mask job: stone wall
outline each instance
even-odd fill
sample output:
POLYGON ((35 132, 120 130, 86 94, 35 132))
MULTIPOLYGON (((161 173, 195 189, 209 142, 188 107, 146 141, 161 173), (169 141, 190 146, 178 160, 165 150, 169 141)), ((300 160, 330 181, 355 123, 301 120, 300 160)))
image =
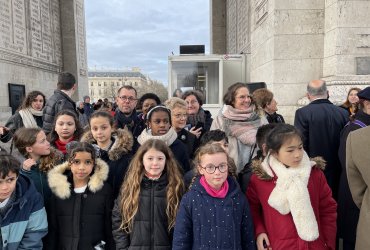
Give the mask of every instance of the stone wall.
POLYGON ((85 28, 83 0, 11 0, 0 0, 0 110, 1 114, 0 119, 1 124, 10 114, 8 88, 9 83, 24 85, 27 93, 32 90, 40 90, 48 96, 50 96, 56 87, 57 77, 58 73, 62 71, 69 71, 75 75, 79 84, 79 90, 76 95, 82 95, 87 93, 87 69, 85 28))
POLYGON ((278 103, 279 113, 282 113, 288 122, 293 123, 295 110, 299 107, 308 103, 305 95, 307 83, 313 79, 323 79, 327 81, 329 88, 330 98, 334 103, 338 104, 344 101, 349 88, 353 86, 365 87, 370 85, 370 24, 367 17, 370 10, 370 1, 338 0, 250 0, 243 1, 234 0, 227 0, 225 6, 227 15, 226 22, 226 49, 221 53, 246 53, 248 58, 247 72, 248 80, 252 82, 264 81, 273 92, 278 103))

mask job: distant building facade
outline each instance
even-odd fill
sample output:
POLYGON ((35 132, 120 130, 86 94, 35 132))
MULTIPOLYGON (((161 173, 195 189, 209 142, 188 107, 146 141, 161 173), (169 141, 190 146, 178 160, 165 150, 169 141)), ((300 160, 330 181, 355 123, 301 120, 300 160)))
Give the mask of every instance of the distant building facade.
POLYGON ((211 19, 211 54, 244 54, 248 57, 246 71, 248 82, 266 82, 268 86, 274 93, 279 105, 280 113, 287 117, 288 121, 292 121, 295 109, 309 102, 305 97, 306 85, 311 79, 322 79, 327 82, 331 101, 338 104, 344 101, 349 87, 356 86, 363 88, 370 85, 370 23, 367 18, 370 8, 370 1, 336 0, 327 1, 307 0, 288 1, 256 0, 210 0, 211 19))
POLYGON ((89 94, 93 102, 99 99, 107 98, 111 101, 114 101, 117 92, 119 88, 126 85, 134 87, 136 89, 140 89, 144 86, 149 84, 150 80, 145 76, 137 69, 132 70, 134 71, 121 71, 123 72, 115 71, 88 71, 88 78, 89 94))
POLYGON ((88 73, 88 78, 89 94, 92 101, 96 101, 99 99, 108 98, 109 101, 114 102, 117 94, 118 89, 126 85, 134 87, 137 91, 137 97, 140 98, 143 94, 148 93, 155 93, 163 101, 167 99, 168 93, 167 89, 162 82, 155 80, 151 79, 149 76, 145 76, 138 67, 133 67, 131 71, 108 71, 90 70, 88 73))

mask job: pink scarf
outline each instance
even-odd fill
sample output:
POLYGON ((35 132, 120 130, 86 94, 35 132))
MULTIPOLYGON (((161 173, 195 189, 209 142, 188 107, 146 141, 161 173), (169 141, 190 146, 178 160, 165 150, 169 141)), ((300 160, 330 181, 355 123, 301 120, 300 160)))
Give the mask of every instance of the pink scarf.
POLYGON ((209 195, 215 198, 225 198, 228 192, 229 186, 227 179, 222 185, 220 189, 221 190, 217 190, 211 187, 205 179, 205 178, 203 175, 200 179, 200 183, 204 188, 209 195))
POLYGON ((257 113, 256 113, 254 109, 254 105, 252 105, 246 110, 240 110, 236 109, 229 105, 224 105, 222 112, 222 115, 226 118, 224 121, 224 130, 227 135, 235 137, 239 140, 246 145, 252 145, 255 143, 257 130, 260 125, 261 127, 261 120, 257 113))

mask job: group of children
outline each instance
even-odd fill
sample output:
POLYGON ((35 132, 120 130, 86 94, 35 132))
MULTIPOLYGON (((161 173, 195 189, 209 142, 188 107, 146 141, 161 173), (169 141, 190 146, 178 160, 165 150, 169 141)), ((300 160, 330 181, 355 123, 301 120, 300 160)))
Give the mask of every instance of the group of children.
POLYGON ((88 132, 82 136, 76 117, 66 111, 56 117, 52 136, 47 140, 45 133, 39 129, 20 128, 14 135, 14 144, 27 159, 20 168, 11 155, 2 154, 0 158, 0 205, 2 240, 2 249, 16 249, 21 245, 28 249, 42 249, 41 237, 44 237, 44 249, 99 249, 104 246, 108 249, 249 249, 316 249, 335 249, 336 215, 336 204, 322 172, 322 160, 310 161, 302 146, 302 136, 292 125, 280 124, 273 126, 265 125, 259 128, 265 132, 260 136, 259 149, 263 151, 242 173, 245 192, 241 190, 237 180, 235 167, 227 152, 227 137, 217 136, 222 131, 210 131, 203 135, 203 141, 195 156, 191 172, 185 174, 188 166, 181 163, 184 152, 170 147, 177 141, 176 136, 170 134, 170 113, 162 108, 154 108, 148 115, 148 123, 152 130, 151 134, 144 134, 139 138, 140 148, 132 155, 134 140, 129 131, 122 129, 114 129, 112 115, 103 111, 95 112, 90 119, 88 132), (26 200, 30 224, 20 226, 10 220, 21 221, 17 218, 9 219, 11 214, 26 214, 21 200, 26 200), (45 209, 37 203, 42 196, 45 203, 48 225, 47 230, 45 209), (184 174, 191 176, 189 188, 184 183, 184 174), (18 239, 13 235, 15 231, 29 236, 18 239), (32 179, 39 194, 32 190, 28 177, 32 179), (30 239, 38 243, 31 246, 27 244, 30 239), (35 197, 30 200, 27 195, 35 197), (59 153, 51 145, 63 153, 59 153))

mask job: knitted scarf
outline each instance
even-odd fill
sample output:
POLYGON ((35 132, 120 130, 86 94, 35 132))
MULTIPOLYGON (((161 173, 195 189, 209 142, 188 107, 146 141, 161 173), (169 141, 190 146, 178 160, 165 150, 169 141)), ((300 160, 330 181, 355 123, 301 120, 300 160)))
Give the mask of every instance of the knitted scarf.
POLYGON ((124 128, 126 125, 130 131, 131 131, 135 124, 135 120, 137 119, 137 114, 135 110, 134 110, 130 116, 127 116, 118 109, 117 108, 115 115, 115 119, 117 124, 117 128, 124 128))
POLYGON ((199 122, 203 122, 201 123, 205 124, 206 115, 203 109, 201 108, 200 108, 197 114, 189 115, 188 116, 187 120, 187 124, 191 124, 192 127, 197 126, 195 125, 199 122))
POLYGON ((56 148, 64 154, 68 153, 67 152, 66 149, 66 145, 70 142, 74 140, 74 137, 70 138, 67 142, 63 142, 58 138, 55 142, 55 144, 56 148))
POLYGON ((156 139, 164 141, 168 147, 169 146, 173 144, 172 143, 177 139, 177 134, 175 130, 171 127, 167 133, 163 135, 159 136, 153 136, 150 129, 146 129, 139 135, 138 140, 139 144, 141 145, 150 139, 156 139))
POLYGON ((319 237, 319 233, 317 221, 311 204, 310 197, 307 186, 312 167, 316 162, 310 162, 309 158, 305 152, 304 153, 303 158, 298 167, 292 167, 288 168, 274 157, 272 155, 268 155, 265 159, 262 164, 263 169, 271 176, 273 175, 271 168, 278 178, 277 177, 276 185, 269 197, 268 201, 269 205, 275 209, 280 213, 284 215, 291 213, 298 234, 300 238, 306 241, 314 241, 319 237))
POLYGON ((29 108, 19 110, 19 113, 22 119, 25 128, 36 128, 38 127, 35 119, 33 116, 41 116, 43 115, 43 111, 42 110, 40 111, 36 110, 31 107, 29 108))
POLYGON ((261 120, 257 113, 254 110, 254 106, 252 105, 246 110, 242 110, 236 109, 229 105, 224 105, 222 109, 222 115, 227 119, 224 119, 224 130, 227 136, 231 136, 235 137, 244 144, 249 145, 253 145, 256 140, 256 135, 258 127, 261 125, 261 120))

